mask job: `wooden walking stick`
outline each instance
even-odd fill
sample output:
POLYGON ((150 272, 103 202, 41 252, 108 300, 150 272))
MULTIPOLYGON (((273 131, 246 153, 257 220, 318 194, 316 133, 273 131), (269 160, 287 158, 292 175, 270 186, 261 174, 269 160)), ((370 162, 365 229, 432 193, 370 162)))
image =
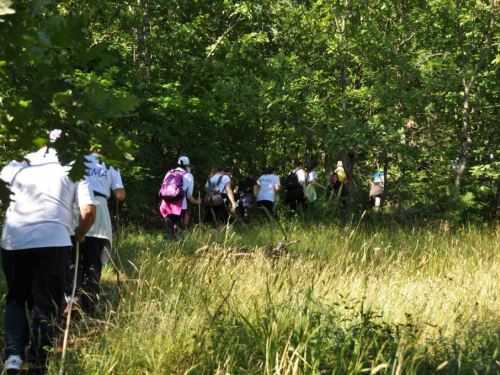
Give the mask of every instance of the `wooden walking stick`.
POLYGON ((61 364, 59 372, 59 375, 63 375, 65 370, 64 365, 67 348, 67 345, 72 314, 73 305, 75 296, 77 280, 78 269, 79 265, 79 242, 80 241, 76 240, 76 259, 74 272, 73 283, 71 298, 69 304, 69 310, 66 321, 66 326, 64 334, 63 347, 61 360, 61 364))
MULTIPOLYGON (((201 225, 201 204, 199 204, 198 207, 199 207, 198 212, 199 210, 199 225, 201 225)), ((202 199, 200 198, 201 196, 201 193, 199 190, 198 200, 202 199)))

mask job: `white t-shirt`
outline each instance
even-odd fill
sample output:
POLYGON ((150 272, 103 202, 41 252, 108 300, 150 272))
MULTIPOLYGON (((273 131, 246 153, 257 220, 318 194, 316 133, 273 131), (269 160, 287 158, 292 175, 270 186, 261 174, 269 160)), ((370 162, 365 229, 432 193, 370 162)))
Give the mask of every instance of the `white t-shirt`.
MULTIPOLYGON (((182 209, 187 209, 187 199, 192 196, 194 187, 194 179, 192 174, 188 172, 186 172, 183 176, 183 190, 186 194, 183 200, 182 207, 182 209)), ((170 174, 170 170, 166 175, 164 179, 165 180, 170 174)), ((177 171, 182 171, 185 169, 180 168, 176 168, 177 171)))
POLYGON ((307 176, 307 181, 305 182, 309 183, 313 181, 315 179, 317 180, 318 179, 318 175, 316 171, 312 170, 314 171, 309 172, 307 176))
POLYGON ((92 190, 104 194, 108 199, 110 196, 110 190, 114 190, 120 188, 124 188, 119 170, 115 170, 111 165, 108 169, 105 163, 98 160, 98 154, 86 155, 87 162, 85 163, 86 167, 86 174, 85 178, 88 182, 92 190))
POLYGON ((258 201, 265 200, 269 201, 274 202, 275 198, 275 187, 280 185, 280 181, 277 175, 270 174, 268 175, 262 175, 258 181, 261 187, 256 199, 258 201))
POLYGON ((2 248, 9 250, 18 250, 34 248, 71 246, 70 233, 72 223, 74 202, 78 207, 95 204, 93 194, 87 182, 83 181, 75 183, 70 180, 68 176, 69 167, 63 167, 57 162, 39 163, 33 158, 31 165, 15 162, 9 163, 0 174, 0 178, 11 185, 11 191, 15 194, 8 208, 2 234, 2 248))
MULTIPOLYGON (((225 187, 226 184, 231 181, 229 177, 230 176, 224 175, 221 180, 219 184, 219 192, 222 193, 227 194, 225 187)), ((210 178, 210 184, 216 184, 220 177, 220 174, 218 173, 216 174, 210 178)), ((208 180, 207 183, 205 185, 206 188, 208 188, 208 180)))
POLYGON ((295 169, 290 173, 296 173, 298 178, 299 183, 301 183, 301 184, 306 181, 306 174, 304 170, 305 169, 295 169))

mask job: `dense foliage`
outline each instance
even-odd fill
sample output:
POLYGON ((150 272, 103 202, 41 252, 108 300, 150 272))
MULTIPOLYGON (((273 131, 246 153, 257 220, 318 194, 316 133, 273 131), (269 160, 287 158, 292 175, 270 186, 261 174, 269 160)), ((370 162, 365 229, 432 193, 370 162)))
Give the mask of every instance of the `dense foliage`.
POLYGON ((124 171, 130 199, 128 205, 132 212, 149 212, 157 206, 156 192, 163 176, 181 154, 190 156, 197 182, 202 182, 212 165, 221 162, 232 166, 238 171, 250 166, 256 170, 274 164, 283 175, 289 171, 294 158, 320 163, 326 177, 338 160, 343 160, 350 178, 349 213, 361 212, 368 204, 368 176, 384 166, 393 177, 385 195, 399 214, 461 220, 494 218, 500 215, 500 127, 496 126, 500 56, 498 42, 497 1, 429 0, 331 0, 198 1, 194 0, 75 1, 27 0, 0 0, 0 37, 1 155, 4 160, 19 157, 19 153, 42 143, 46 129, 61 128, 69 135, 55 146, 68 149, 66 160, 99 146, 107 158, 119 166, 130 145, 120 135, 125 135, 137 148, 134 161, 124 171))

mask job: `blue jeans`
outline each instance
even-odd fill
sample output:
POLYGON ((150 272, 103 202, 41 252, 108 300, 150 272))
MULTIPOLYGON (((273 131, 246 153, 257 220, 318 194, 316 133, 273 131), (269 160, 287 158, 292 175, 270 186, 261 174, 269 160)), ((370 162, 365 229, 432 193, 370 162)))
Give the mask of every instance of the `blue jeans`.
POLYGON ((19 355, 24 361, 26 348, 30 339, 29 334, 28 311, 32 309, 32 326, 33 334, 30 351, 37 366, 45 366, 47 358, 47 348, 51 348, 54 340, 59 331, 58 326, 61 320, 67 265, 71 247, 56 247, 36 248, 20 250, 2 250, 3 268, 8 287, 8 293, 6 298, 5 321, 5 340, 6 346, 2 359, 6 360, 10 355, 19 355))

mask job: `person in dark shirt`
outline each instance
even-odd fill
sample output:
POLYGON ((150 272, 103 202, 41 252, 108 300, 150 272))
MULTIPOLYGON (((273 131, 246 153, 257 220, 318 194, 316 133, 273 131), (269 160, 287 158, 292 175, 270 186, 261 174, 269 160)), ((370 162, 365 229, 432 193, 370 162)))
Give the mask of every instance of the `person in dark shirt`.
POLYGON ((245 176, 238 184, 234 191, 235 195, 239 196, 238 210, 243 219, 244 222, 247 226, 250 222, 250 214, 254 207, 254 198, 258 195, 260 188, 259 184, 252 176, 252 171, 246 169, 245 176))

